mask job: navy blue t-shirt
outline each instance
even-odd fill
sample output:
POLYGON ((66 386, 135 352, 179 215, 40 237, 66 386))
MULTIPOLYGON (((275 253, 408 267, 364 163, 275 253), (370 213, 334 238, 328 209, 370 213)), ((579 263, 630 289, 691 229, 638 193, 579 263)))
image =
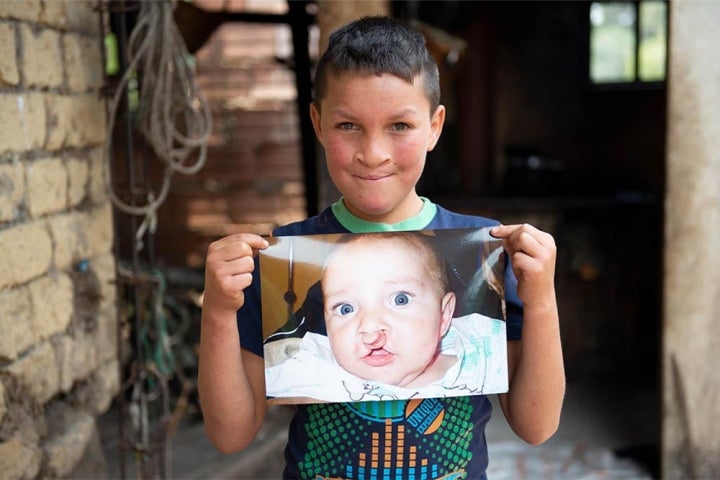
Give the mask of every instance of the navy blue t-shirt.
MULTIPOLYGON (((290 424, 288 443, 285 450, 286 466, 283 478, 378 480, 452 478, 484 479, 488 463, 487 447, 484 430, 493 409, 487 396, 473 396, 371 402, 300 404, 290 424)), ((246 290, 245 305, 238 312, 238 325, 242 347, 258 355, 263 356, 263 343, 259 275, 255 274, 250 287, 246 290)), ((337 216, 350 215, 339 202, 312 218, 277 228, 272 236, 347 233, 351 231, 337 216)), ((427 220, 411 229, 433 230, 498 226, 498 221, 482 217, 454 213, 424 199, 427 220)), ((516 293, 517 280, 508 265, 505 276, 507 340, 520 340, 522 326, 522 305, 516 293)), ((376 230, 409 228, 381 225, 376 230)), ((374 226, 366 223, 366 231, 374 226)))

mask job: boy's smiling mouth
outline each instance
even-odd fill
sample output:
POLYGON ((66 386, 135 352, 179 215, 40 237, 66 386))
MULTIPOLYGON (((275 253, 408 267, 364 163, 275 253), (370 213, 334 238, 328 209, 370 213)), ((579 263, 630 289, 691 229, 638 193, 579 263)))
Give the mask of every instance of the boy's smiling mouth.
POLYGON ((375 181, 384 179, 389 177, 393 175, 390 173, 382 173, 384 174, 379 174, 355 175, 355 177, 361 180, 370 181, 375 181))

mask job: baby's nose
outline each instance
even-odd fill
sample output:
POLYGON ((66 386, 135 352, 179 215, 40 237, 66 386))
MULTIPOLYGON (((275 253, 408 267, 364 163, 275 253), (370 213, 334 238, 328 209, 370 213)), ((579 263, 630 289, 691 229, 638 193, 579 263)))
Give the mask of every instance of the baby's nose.
POLYGON ((369 348, 378 348, 382 347, 385 343, 386 339, 386 334, 384 330, 379 330, 372 332, 366 332, 361 335, 362 342, 369 348))

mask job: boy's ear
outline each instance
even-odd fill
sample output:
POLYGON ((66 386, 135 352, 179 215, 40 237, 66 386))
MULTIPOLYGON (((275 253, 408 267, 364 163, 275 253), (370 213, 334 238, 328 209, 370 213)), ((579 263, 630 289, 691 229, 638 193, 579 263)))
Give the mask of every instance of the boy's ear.
POLYGON ((315 133, 319 141, 322 143, 321 115, 319 108, 315 101, 310 104, 310 116, 315 133))
POLYGON ((427 148, 428 152, 433 150, 442 132, 443 127, 445 118, 446 112, 444 105, 438 105, 432 117, 430 126, 431 132, 427 148))
POLYGON ((451 325, 452 320, 454 313, 456 302, 456 296, 454 292, 446 293, 441 302, 441 312, 442 316, 441 325, 441 335, 445 335, 449 329, 451 325))

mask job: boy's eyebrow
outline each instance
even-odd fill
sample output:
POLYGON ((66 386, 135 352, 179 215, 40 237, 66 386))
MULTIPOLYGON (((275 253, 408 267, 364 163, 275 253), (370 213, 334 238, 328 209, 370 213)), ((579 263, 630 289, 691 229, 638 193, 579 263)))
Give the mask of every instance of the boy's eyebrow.
MULTIPOLYGON (((390 119, 392 120, 396 120, 404 118, 407 116, 418 115, 418 110, 412 107, 405 107, 391 116, 390 119)), ((357 117, 352 114, 341 108, 333 108, 328 112, 331 116, 344 117, 342 118, 354 119, 357 117)))
POLYGON ((390 118, 393 119, 400 119, 405 117, 409 115, 415 115, 418 113, 417 109, 416 109, 412 107, 406 107, 390 118))

